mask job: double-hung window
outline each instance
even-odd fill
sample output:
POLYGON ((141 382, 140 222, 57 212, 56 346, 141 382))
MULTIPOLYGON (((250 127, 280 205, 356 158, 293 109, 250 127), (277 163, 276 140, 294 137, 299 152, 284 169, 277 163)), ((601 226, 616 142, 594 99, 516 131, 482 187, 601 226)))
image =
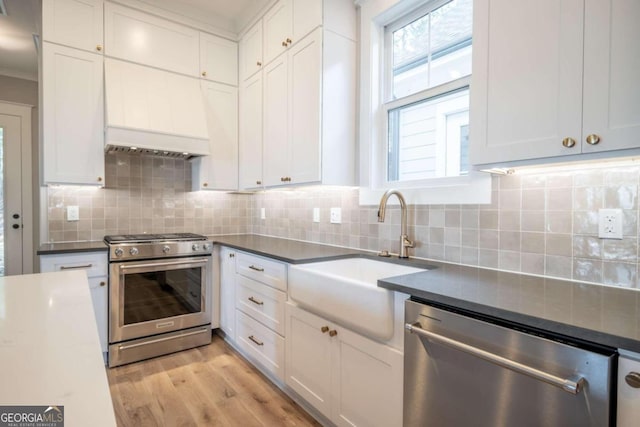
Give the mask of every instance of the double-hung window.
POLYGON ((472 0, 455 0, 443 1, 433 0, 384 27, 384 108, 386 123, 385 162, 387 183, 408 182, 419 182, 426 179, 466 175, 469 170, 468 158, 469 86, 471 71, 472 27, 472 0))

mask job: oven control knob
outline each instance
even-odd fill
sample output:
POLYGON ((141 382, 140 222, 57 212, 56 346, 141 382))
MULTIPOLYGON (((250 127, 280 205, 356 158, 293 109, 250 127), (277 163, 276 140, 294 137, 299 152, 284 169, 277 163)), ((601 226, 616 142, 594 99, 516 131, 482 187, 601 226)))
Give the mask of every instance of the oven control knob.
POLYGON ((162 248, 163 253, 165 253, 165 254, 170 252, 170 246, 166 245, 162 248))
POLYGON ((203 250, 207 251, 211 249, 211 244, 207 243, 206 243, 204 244, 203 245, 203 250))
POLYGON ((134 247, 129 250, 130 255, 134 256, 138 255, 139 251, 136 247, 134 247))
POLYGON ((114 253, 116 257, 120 257, 122 256, 124 251, 120 248, 116 248, 114 251, 114 253))
POLYGON ((201 247, 197 244, 193 244, 192 246, 192 250, 194 251, 198 251, 200 248, 201 247))

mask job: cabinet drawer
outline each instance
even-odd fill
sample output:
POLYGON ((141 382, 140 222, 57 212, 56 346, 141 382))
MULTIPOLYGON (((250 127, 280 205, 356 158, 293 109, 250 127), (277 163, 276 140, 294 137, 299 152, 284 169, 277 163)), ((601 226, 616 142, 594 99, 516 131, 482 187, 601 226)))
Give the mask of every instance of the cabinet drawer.
POLYGON ((287 281, 286 264, 261 257, 243 253, 237 253, 236 272, 242 275, 286 292, 287 288, 287 281))
POLYGON ((284 381, 284 360, 285 342, 283 338, 255 320, 245 314, 238 309, 236 315, 237 344, 240 348, 255 359, 260 365, 273 374, 282 381, 284 381))
POLYGON ((269 328, 281 335, 284 335, 284 305, 286 301, 286 293, 272 288, 248 278, 239 275, 237 280, 236 297, 236 308, 241 310, 269 328))
POLYGON ((107 252, 100 252, 98 253, 68 254, 54 255, 40 255, 41 268, 41 272, 50 272, 70 270, 85 270, 89 278, 101 276, 107 276, 108 272, 107 265, 107 252))

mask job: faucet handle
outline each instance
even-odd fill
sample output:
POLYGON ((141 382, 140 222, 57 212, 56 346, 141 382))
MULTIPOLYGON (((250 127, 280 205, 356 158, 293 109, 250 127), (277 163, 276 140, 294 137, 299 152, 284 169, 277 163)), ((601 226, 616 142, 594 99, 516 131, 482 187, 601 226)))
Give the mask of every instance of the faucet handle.
POLYGON ((411 240, 405 235, 404 237, 403 235, 403 246, 409 248, 413 248, 414 246, 414 242, 411 240))

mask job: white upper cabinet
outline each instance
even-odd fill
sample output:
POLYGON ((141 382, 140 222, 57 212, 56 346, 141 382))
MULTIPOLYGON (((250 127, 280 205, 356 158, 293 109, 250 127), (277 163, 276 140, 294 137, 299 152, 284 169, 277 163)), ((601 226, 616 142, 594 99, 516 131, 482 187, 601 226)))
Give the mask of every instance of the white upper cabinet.
POLYGON ((264 73, 263 142, 264 186, 271 186, 279 185, 287 182, 287 175, 289 163, 288 100, 288 57, 284 55, 265 67, 264 73))
POLYGON ((103 59, 101 55, 44 42, 42 46, 42 78, 40 82, 42 117, 42 175, 44 184, 88 184, 99 185, 104 184, 104 121, 103 78, 103 59))
POLYGON ((323 1, 313 0, 291 0, 292 14, 292 40, 294 43, 300 40, 323 23, 323 1))
POLYGON ((640 67, 640 25, 640 3, 636 0, 587 0, 585 9, 584 94, 582 148, 584 152, 605 151, 640 147, 640 86, 638 82, 640 67), (599 141, 594 145, 587 143, 587 137, 592 142, 599 141))
POLYGON ((262 78, 262 73, 258 73, 253 77, 246 81, 241 88, 240 97, 240 117, 239 144, 239 188, 244 189, 258 188, 263 186, 262 163, 262 154, 263 150, 262 137, 263 128, 262 127, 263 120, 262 113, 263 109, 262 100, 263 83, 262 78))
POLYGON ((533 3, 522 0, 476 0, 474 5, 473 63, 470 134, 470 155, 472 164, 487 164, 576 155, 598 151, 608 151, 640 147, 640 140, 635 137, 640 129, 640 89, 636 83, 636 72, 640 67, 640 45, 635 42, 640 36, 640 30, 636 24, 640 16, 640 4, 632 0, 547 0, 533 3), (539 31, 540 22, 544 22, 544 31, 539 31))
POLYGON ((42 34, 43 40, 93 52, 100 52, 103 48, 103 0, 44 0, 42 4, 42 34))
POLYGON ((192 176, 193 190, 238 190, 238 93, 237 88, 222 84, 202 81, 201 85, 205 99, 205 109, 210 141, 210 155, 198 158, 193 161, 192 176))
POLYGON ((191 28, 174 23, 170 21, 112 3, 105 3, 105 54, 110 56, 192 76, 200 76, 199 53, 199 32, 191 28))
POLYGON ((246 33, 240 42, 240 69, 241 79, 245 80, 251 77, 258 71, 262 69, 263 61, 263 50, 262 41, 263 37, 262 20, 260 20, 246 33))
POLYGON ((238 43, 205 33, 200 32, 200 59, 201 77, 210 80, 236 86, 238 82, 238 43))
POLYGON ((263 124, 264 186, 312 183, 322 183, 328 185, 354 185, 355 178, 355 45, 352 41, 334 33, 318 28, 295 45, 288 52, 266 66, 263 72, 264 76, 263 124), (332 75, 327 70, 341 70, 332 75))
POLYGON ((291 0, 280 0, 264 15, 263 20, 264 60, 265 64, 269 64, 273 60, 281 53, 287 49, 289 45, 293 43, 292 36, 292 9, 291 0))

